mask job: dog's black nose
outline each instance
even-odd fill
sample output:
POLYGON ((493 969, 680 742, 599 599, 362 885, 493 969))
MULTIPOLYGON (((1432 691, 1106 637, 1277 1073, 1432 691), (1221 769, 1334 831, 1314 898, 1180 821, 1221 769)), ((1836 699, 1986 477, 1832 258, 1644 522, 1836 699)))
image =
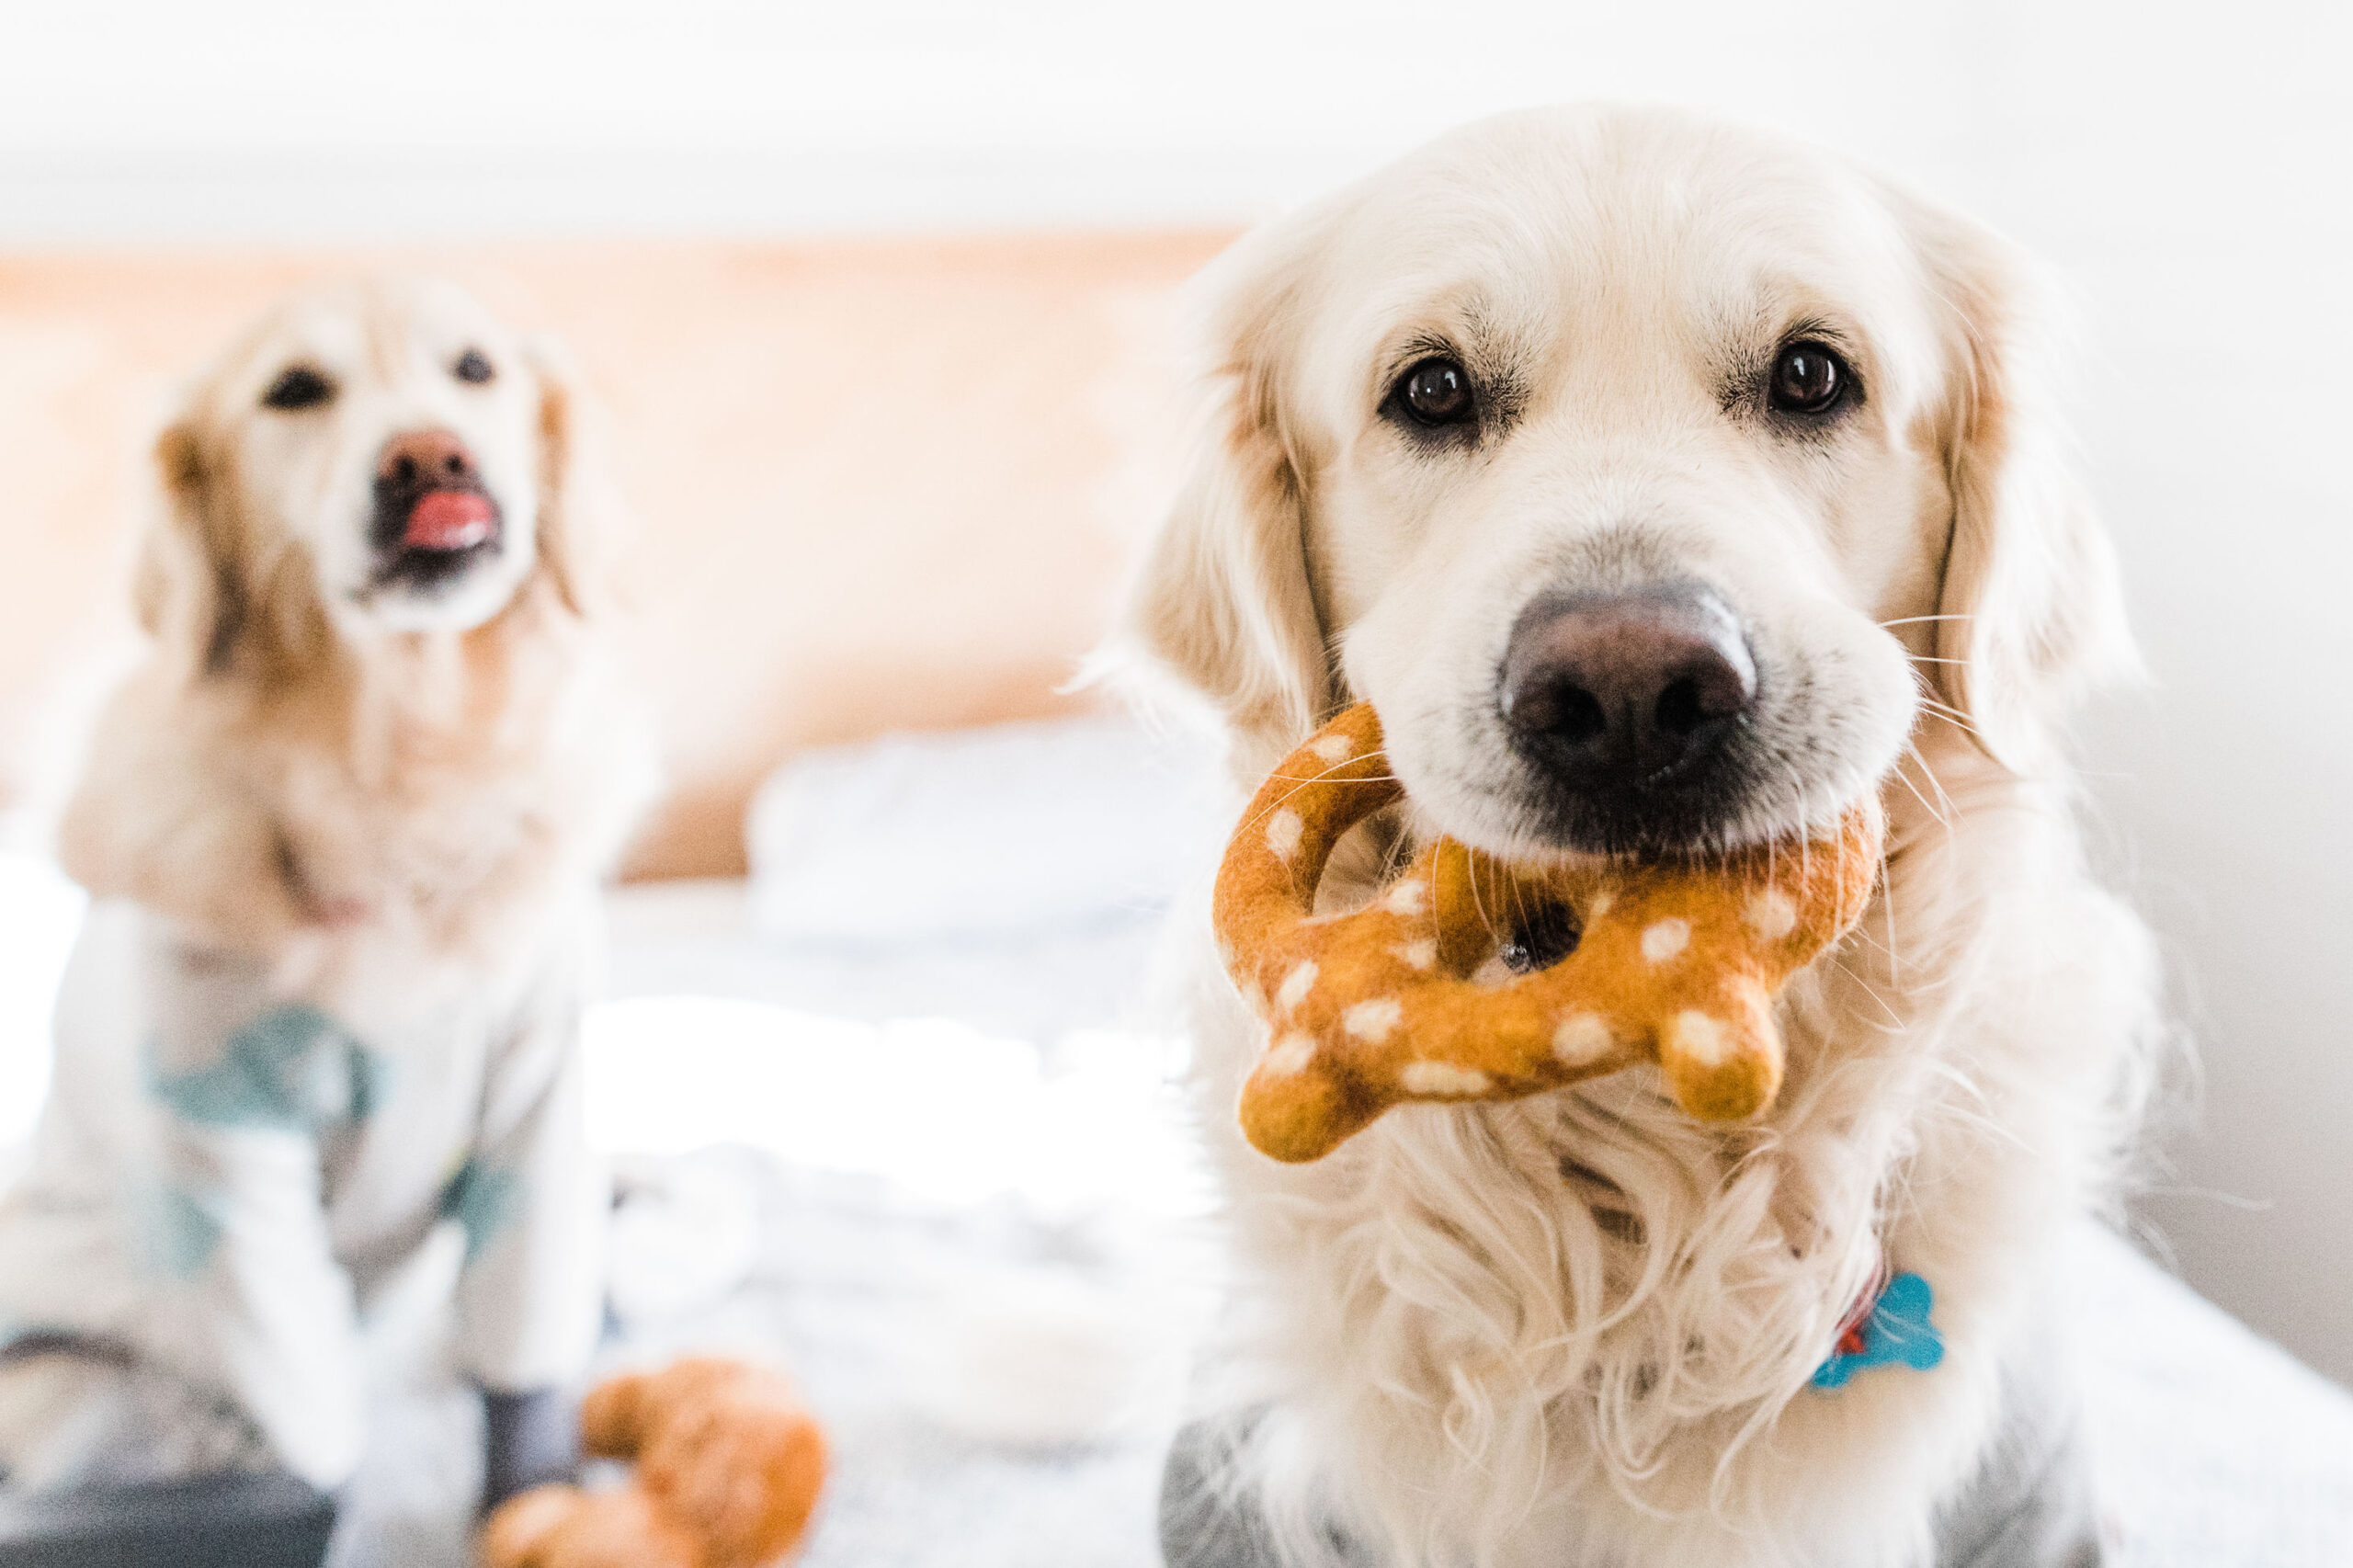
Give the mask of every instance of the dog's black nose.
POLYGON ((1619 593, 1563 593, 1540 596, 1522 613, 1511 633, 1502 667, 1498 704, 1516 747, 1571 790, 1620 790, 1643 786, 1707 755, 1728 735, 1756 701, 1756 674, 1739 619, 1717 596, 1697 584, 1666 583, 1619 593))

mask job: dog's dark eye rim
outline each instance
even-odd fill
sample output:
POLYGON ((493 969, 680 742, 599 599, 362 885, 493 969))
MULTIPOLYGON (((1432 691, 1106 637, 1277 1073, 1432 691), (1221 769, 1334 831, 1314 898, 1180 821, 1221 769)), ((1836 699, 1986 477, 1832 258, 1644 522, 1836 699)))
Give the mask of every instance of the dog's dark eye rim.
POLYGON ((336 390, 332 381, 316 369, 306 365, 295 365, 286 369, 272 382, 261 399, 263 406, 284 411, 295 411, 321 405, 332 399, 336 390))
POLYGON ((1426 353, 1404 369, 1394 380, 1384 405, 1417 426, 1434 430, 1464 425, 1477 417, 1479 400, 1470 373, 1455 356, 1446 353, 1426 353))
POLYGON ((1819 418, 1853 401, 1859 393, 1859 382, 1847 358, 1833 344, 1817 335, 1806 335, 1784 342, 1776 351, 1766 377, 1767 402, 1779 413, 1819 418))
POLYGON ((469 347, 460 354, 451 366, 451 373, 457 380, 472 384, 486 384, 494 379, 496 372, 489 358, 477 348, 469 347))

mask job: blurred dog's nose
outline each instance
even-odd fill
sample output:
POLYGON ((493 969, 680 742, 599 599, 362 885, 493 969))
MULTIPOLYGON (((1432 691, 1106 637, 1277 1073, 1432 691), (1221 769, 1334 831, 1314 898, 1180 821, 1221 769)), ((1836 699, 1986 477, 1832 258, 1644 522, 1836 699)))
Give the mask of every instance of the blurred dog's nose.
POLYGON ((394 437, 383 449, 376 476, 378 483, 404 488, 473 487, 481 482, 472 452, 458 437, 445 430, 412 432, 394 437))
POLYGON ((374 485, 377 507, 372 537, 380 549, 449 554, 467 551, 495 538, 499 516, 470 450, 459 437, 445 430, 404 433, 389 441, 381 455, 374 485))
POLYGON ((1668 583, 1612 594, 1558 594, 1540 597, 1522 613, 1510 636, 1502 669, 1499 707, 1515 745, 1572 789, 1637 786, 1704 755, 1730 733, 1756 700, 1756 673, 1739 620, 1721 598, 1697 584, 1668 583))

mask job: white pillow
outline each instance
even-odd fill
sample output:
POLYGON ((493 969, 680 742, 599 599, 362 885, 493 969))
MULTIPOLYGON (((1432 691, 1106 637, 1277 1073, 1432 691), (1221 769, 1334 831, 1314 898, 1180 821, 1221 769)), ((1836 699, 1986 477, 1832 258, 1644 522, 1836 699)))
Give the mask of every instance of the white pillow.
POLYGON ((1157 738, 1128 719, 1093 718, 903 735, 800 753, 764 782, 746 820, 754 926, 777 938, 888 942, 1015 937, 1131 917, 1164 907, 1187 881, 1207 877, 1237 808, 1206 749, 1178 737, 1157 738))

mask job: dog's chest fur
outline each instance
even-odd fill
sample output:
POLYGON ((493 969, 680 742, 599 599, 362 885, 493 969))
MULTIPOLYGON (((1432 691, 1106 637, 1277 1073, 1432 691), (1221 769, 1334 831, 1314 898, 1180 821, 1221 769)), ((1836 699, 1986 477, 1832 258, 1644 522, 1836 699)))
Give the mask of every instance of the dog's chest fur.
POLYGON ((70 869, 97 894, 128 896, 180 922, 194 938, 285 960, 288 989, 315 995, 369 973, 474 984, 534 960, 551 921, 577 905, 617 848, 651 778, 633 727, 616 719, 613 693, 593 652, 541 631, 404 648, 394 656, 351 658, 290 690, 185 688, 160 669, 128 687, 110 708, 63 834, 70 869))

